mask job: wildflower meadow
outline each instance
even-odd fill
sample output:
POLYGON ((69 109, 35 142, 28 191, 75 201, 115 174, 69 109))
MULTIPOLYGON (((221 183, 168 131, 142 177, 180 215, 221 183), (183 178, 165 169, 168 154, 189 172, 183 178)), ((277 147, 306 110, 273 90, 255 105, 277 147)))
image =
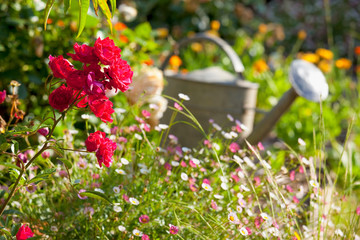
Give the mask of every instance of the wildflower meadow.
POLYGON ((308 1, 288 3, 276 0, 237 1, 201 0, 197 1, 89 0, 74 1, 17 0, 0 2, 0 240, 51 239, 284 239, 298 240, 319 239, 360 239, 360 107, 359 86, 360 68, 359 3, 355 1, 308 1), (181 80, 185 87, 172 89, 172 79, 181 80), (265 128, 269 130, 265 135, 257 134, 265 128), (242 107, 232 102, 241 101, 242 107))

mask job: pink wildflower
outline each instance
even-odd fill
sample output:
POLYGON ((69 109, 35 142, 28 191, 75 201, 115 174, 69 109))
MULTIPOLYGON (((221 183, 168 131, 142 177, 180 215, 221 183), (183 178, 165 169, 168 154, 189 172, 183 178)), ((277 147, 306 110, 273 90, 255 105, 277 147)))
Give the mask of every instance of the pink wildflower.
POLYGON ((291 193, 293 192, 293 190, 291 186, 290 185, 286 185, 286 189, 291 193))
POLYGON ((181 111, 184 109, 176 102, 175 101, 174 106, 177 110, 181 111))
POLYGON ((240 149, 239 145, 235 142, 234 142, 230 144, 229 147, 230 151, 234 153, 238 151, 240 149))
POLYGON ((150 237, 148 235, 144 234, 143 233, 141 240, 150 240, 150 237))
POLYGON ((149 221, 150 220, 148 215, 141 215, 139 218, 139 222, 142 223, 148 223, 149 221))
POLYGON ((170 234, 173 234, 174 235, 178 233, 179 229, 178 227, 171 224, 169 224, 169 228, 170 234))
POLYGON ((146 110, 142 110, 142 114, 144 118, 148 118, 152 115, 151 114, 150 112, 146 110))
POLYGON ((290 175, 290 180, 293 181, 295 180, 295 171, 294 170, 290 171, 289 177, 290 175))

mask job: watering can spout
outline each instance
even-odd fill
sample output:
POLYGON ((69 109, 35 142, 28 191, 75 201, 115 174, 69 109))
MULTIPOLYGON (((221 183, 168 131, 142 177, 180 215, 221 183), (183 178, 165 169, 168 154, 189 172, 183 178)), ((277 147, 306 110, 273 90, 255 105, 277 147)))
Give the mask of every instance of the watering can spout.
POLYGON ((271 111, 267 113, 264 117, 254 128, 251 134, 247 137, 247 141, 251 144, 256 144, 268 135, 268 134, 275 125, 280 118, 288 109, 292 104, 297 97, 301 96, 311 101, 315 102, 319 102, 327 98, 329 89, 324 75, 316 66, 310 63, 303 60, 294 60, 291 65, 289 75, 289 79, 292 85, 292 86, 282 97, 277 104, 271 111))

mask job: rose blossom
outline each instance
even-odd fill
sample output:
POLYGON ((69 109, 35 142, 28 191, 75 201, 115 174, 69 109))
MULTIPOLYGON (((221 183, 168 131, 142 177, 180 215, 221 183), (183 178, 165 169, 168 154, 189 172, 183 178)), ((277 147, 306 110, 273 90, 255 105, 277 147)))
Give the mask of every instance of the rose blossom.
POLYGON ((16 235, 16 239, 19 240, 25 240, 29 238, 34 236, 34 234, 30 228, 30 227, 26 225, 22 225, 19 229, 16 235))
POLYGON ((97 149, 96 156, 100 167, 102 167, 102 163, 103 164, 107 167, 110 167, 110 165, 112 161, 113 154, 116 149, 117 146, 116 143, 111 140, 107 138, 105 138, 101 143, 98 150, 97 149))
POLYGON ((113 107, 113 103, 104 95, 90 95, 89 98, 89 105, 92 112, 104 122, 106 123, 109 122, 113 122, 111 115, 115 111, 111 108, 113 107))
POLYGON ((105 137, 106 136, 105 133, 100 131, 97 131, 93 133, 90 133, 89 137, 86 139, 85 143, 87 150, 87 151, 92 152, 97 151, 100 146, 101 143, 105 137))
POLYGON ((2 90, 4 91, 0 91, 0 104, 1 104, 5 101, 6 97, 6 90, 2 90))
POLYGON ((114 60, 114 59, 119 58, 122 56, 120 54, 121 50, 117 47, 116 47, 113 41, 113 40, 108 37, 102 40, 101 41, 100 36, 96 41, 94 45, 94 51, 95 55, 99 58, 102 64, 106 65, 110 65, 114 60))
POLYGON ((74 90, 71 88, 64 85, 61 85, 60 87, 54 90, 53 91, 50 95, 49 98, 49 103, 53 108, 58 110, 61 112, 62 112, 69 107, 69 106, 73 100, 74 96, 74 90))
POLYGON ((111 80, 107 82, 106 86, 110 91, 113 87, 114 88, 123 92, 124 92, 128 89, 130 84, 132 83, 132 79, 133 73, 130 67, 125 60, 123 60, 119 58, 114 61, 105 72, 108 77, 111 80))
POLYGON ((58 56, 59 57, 54 57, 50 55, 49 58, 49 66, 51 69, 55 78, 65 79, 75 70, 72 64, 66 59, 64 59, 62 55, 58 56))
POLYGON ((94 51, 94 47, 91 47, 85 44, 80 45, 77 43, 76 42, 74 46, 73 46, 75 53, 76 54, 67 53, 68 57, 69 55, 73 60, 82 62, 83 63, 97 63, 99 60, 95 54, 94 51))
POLYGON ((47 127, 43 128, 38 129, 38 131, 37 132, 43 136, 47 136, 49 132, 49 128, 47 127))

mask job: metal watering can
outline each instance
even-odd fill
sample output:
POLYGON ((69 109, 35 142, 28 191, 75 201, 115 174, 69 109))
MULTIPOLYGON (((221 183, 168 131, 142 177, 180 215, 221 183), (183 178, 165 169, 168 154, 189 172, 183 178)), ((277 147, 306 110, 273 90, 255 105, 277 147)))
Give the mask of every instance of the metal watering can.
MULTIPOLYGON (((180 92, 190 97, 190 101, 185 103, 186 106, 199 122, 205 131, 209 128, 209 119, 213 119, 217 123, 223 127, 228 127, 234 124, 227 119, 227 114, 231 114, 235 119, 239 119, 241 123, 245 125, 247 129, 242 135, 242 139, 247 139, 251 144, 255 144, 262 140, 268 134, 279 119, 286 112, 297 96, 302 96, 309 100, 317 102, 326 99, 328 92, 328 86, 324 76, 320 70, 313 64, 300 60, 293 61, 290 68, 289 77, 292 87, 285 93, 276 106, 269 112, 265 116, 253 129, 254 119, 256 111, 256 104, 258 84, 244 80, 242 73, 244 71, 244 67, 240 59, 234 50, 223 40, 217 37, 201 33, 192 37, 181 40, 175 47, 162 64, 161 69, 165 69, 171 57, 179 52, 180 48, 194 42, 208 41, 214 43, 223 51, 224 51, 231 61, 235 74, 230 73, 219 67, 211 67, 190 72, 186 74, 169 72, 165 71, 164 75, 168 83, 164 90, 164 94, 176 98, 180 92)), ((193 127, 184 123, 192 121, 181 114, 177 114, 175 121, 180 123, 171 126, 171 133, 178 137, 179 141, 182 145, 192 147, 197 145, 204 136, 193 127)), ((169 109, 165 112, 162 122, 169 123, 172 113, 169 109)))

